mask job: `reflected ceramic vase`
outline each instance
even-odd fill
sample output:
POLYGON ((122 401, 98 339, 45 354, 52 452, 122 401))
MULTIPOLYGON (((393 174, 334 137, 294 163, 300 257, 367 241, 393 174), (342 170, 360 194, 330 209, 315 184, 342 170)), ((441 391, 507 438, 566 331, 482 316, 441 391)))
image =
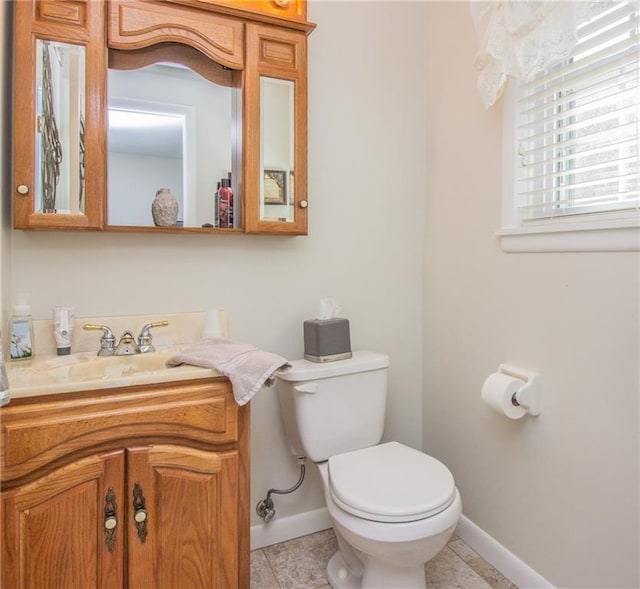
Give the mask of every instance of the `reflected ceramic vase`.
POLYGON ((177 201, 168 188, 160 188, 157 192, 151 208, 154 222, 156 226, 175 226, 177 222, 178 212, 179 206, 177 201))

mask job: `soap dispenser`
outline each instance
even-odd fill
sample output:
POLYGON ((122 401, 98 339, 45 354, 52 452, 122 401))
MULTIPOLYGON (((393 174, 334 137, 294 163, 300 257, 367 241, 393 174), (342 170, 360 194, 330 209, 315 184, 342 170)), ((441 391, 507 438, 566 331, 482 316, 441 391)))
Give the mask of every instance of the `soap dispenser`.
POLYGON ((23 359, 31 359, 34 355, 33 344, 34 340, 33 335, 33 326, 31 314, 31 308, 27 301, 26 295, 19 295, 17 304, 13 307, 13 314, 11 324, 10 357, 12 360, 23 359))

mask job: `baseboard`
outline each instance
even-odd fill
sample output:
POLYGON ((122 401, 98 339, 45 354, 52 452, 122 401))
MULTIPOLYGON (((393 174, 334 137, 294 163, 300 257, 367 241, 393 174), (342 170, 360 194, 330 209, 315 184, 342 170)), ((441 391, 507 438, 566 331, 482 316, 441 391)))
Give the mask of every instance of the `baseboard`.
POLYGON ((251 527, 251 549, 253 550, 327 529, 331 527, 331 523, 327 508, 326 507, 315 510, 273 520, 268 523, 255 525, 251 527))
POLYGON ((462 515, 455 531, 456 535, 520 589, 554 589, 553 585, 525 563, 470 520, 466 516, 462 515))

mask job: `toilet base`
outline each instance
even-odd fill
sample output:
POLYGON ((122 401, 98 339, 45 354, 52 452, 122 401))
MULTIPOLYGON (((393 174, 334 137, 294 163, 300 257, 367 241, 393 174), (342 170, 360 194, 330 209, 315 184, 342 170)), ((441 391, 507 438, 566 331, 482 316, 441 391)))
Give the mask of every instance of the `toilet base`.
POLYGON ((327 566, 327 576, 329 583, 333 589, 361 589, 362 585, 362 578, 350 573, 339 551, 337 551, 330 559, 327 566))
POLYGON ((366 566, 362 577, 351 574, 338 550, 330 559, 327 568, 327 576, 332 589, 389 589, 389 579, 393 579, 393 589, 426 589, 424 565, 413 567, 396 567, 380 561, 376 562, 371 562, 366 566))

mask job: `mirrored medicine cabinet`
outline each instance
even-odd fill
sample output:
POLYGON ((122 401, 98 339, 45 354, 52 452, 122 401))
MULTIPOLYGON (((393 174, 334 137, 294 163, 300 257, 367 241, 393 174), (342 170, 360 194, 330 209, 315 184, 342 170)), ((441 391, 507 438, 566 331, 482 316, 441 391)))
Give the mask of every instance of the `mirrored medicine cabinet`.
POLYGON ((15 4, 14 151, 14 227, 21 229, 71 229, 125 231, 303 234, 307 232, 306 39, 314 25, 306 21, 304 1, 180 1, 112 0, 86 3, 80 0, 27 0, 15 4), (168 188, 177 205, 177 215, 167 224, 159 224, 151 209, 155 195, 162 188, 168 188), (223 200, 221 187, 228 186, 233 196, 223 200))

